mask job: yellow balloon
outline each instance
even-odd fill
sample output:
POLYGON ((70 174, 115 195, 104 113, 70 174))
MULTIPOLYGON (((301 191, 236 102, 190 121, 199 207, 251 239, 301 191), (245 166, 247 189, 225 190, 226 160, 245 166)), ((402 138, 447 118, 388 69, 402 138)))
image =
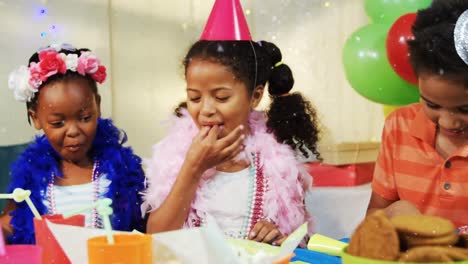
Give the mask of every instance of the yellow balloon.
POLYGON ((384 115, 385 118, 395 110, 401 107, 401 106, 385 105, 383 105, 383 109, 384 115))

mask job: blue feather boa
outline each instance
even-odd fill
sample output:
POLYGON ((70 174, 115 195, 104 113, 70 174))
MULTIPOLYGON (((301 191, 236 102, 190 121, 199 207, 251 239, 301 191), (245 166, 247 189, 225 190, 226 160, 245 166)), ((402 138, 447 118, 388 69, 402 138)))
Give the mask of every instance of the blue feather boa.
MULTIPOLYGON (((113 125, 111 119, 99 119, 95 138, 93 143, 92 156, 99 161, 101 175, 106 174, 111 183, 106 196, 113 200, 113 214, 111 218, 113 229, 128 231, 135 229, 143 231, 143 221, 140 208, 142 199, 139 193, 145 189, 145 180, 140 158, 133 154, 132 148, 123 146, 127 139, 126 135, 113 125)), ((11 169, 11 182, 9 188, 10 193, 16 188, 32 190, 31 199, 41 215, 47 214, 47 209, 43 202, 46 198, 47 187, 52 174, 62 176, 59 166, 60 157, 53 149, 45 135, 37 137, 20 156, 11 169)), ((33 215, 25 202, 16 204, 16 210, 10 213, 12 217, 10 224, 15 232, 8 238, 11 244, 35 244, 33 220, 33 215)))

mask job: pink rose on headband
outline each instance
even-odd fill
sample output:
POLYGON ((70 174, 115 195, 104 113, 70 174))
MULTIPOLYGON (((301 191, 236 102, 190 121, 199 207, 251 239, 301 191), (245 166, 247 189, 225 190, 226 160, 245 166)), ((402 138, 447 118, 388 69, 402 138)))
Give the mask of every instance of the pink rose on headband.
POLYGON ((82 52, 78 59, 78 64, 76 69, 78 73, 84 76, 86 74, 92 74, 98 71, 99 63, 100 65, 99 59, 93 55, 89 52, 82 52))
POLYGON ((97 82, 101 84, 105 81, 107 75, 106 71, 106 67, 102 65, 99 65, 98 69, 95 73, 91 74, 91 77, 97 82))
POLYGON ((43 82, 41 78, 41 68, 39 64, 34 62, 32 62, 29 67, 29 72, 30 74, 29 79, 28 81, 31 86, 37 89, 42 83, 43 82))
POLYGON ((35 93, 38 92, 40 86, 52 76, 56 74, 66 74, 67 71, 76 72, 83 76, 89 75, 95 81, 99 83, 103 83, 107 76, 105 65, 101 65, 99 59, 90 52, 83 52, 79 55, 75 53, 77 49, 64 48, 64 46, 60 49, 59 46, 51 45, 51 47, 39 50, 37 53, 39 58, 39 62, 32 62, 27 66, 23 65, 10 73, 8 81, 8 86, 14 93, 15 99, 22 102, 29 102, 33 98, 35 93), (72 52, 68 54, 64 53, 58 53, 58 50, 65 50, 72 52))
POLYGON ((39 64, 41 71, 41 79, 42 81, 46 81, 48 77, 49 77, 58 73, 65 74, 67 70, 66 64, 65 63, 61 57, 60 54, 53 50, 44 50, 39 53, 39 58, 40 62, 39 64))

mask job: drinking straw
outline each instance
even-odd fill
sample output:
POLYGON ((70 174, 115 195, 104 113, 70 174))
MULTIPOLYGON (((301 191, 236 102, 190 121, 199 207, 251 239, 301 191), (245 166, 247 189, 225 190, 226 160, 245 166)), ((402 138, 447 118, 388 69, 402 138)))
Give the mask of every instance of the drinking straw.
POLYGON ((99 215, 100 213, 102 220, 103 218, 104 225, 104 229, 106 233, 107 238, 107 242, 110 244, 114 244, 114 239, 112 233, 112 226, 110 220, 110 216, 113 212, 113 209, 109 206, 112 204, 112 200, 108 198, 104 198, 98 200, 91 205, 87 206, 84 206, 84 207, 63 215, 64 218, 66 218, 94 209, 98 210, 97 211, 99 215))
POLYGON ((19 203, 25 201, 29 207, 36 219, 42 220, 42 219, 37 209, 32 202, 30 198, 31 192, 30 190, 25 190, 21 188, 15 188, 13 192, 11 193, 6 194, 4 193, 0 194, 0 199, 12 199, 16 202, 19 203))
POLYGON ((104 223, 104 228, 106 232, 107 236, 107 240, 109 244, 114 244, 114 239, 112 235, 112 228, 110 220, 110 216, 113 212, 113 209, 109 206, 112 204, 112 200, 108 198, 104 198, 104 199, 99 200, 98 199, 96 208, 98 213, 100 214, 103 219, 104 223))

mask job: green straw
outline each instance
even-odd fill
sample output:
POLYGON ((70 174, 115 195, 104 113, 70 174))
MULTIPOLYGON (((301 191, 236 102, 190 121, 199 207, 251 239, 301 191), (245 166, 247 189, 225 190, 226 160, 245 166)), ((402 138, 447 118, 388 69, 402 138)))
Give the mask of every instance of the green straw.
POLYGON ((104 224, 104 228, 107 234, 107 240, 109 244, 114 244, 114 239, 112 235, 112 228, 110 220, 110 216, 113 212, 112 208, 109 206, 112 204, 112 200, 108 198, 103 198, 105 199, 98 200, 97 203, 97 208, 96 206, 97 211, 101 216, 103 218, 104 224))
POLYGON ((30 209, 35 217, 40 220, 42 220, 42 219, 37 209, 34 205, 28 195, 25 200, 30 209))
POLYGON ((29 207, 36 219, 42 220, 42 218, 39 213, 37 209, 32 202, 30 198, 31 192, 30 190, 25 190, 21 188, 15 188, 13 192, 10 194, 0 194, 0 199, 13 199, 15 202, 19 203, 25 201, 29 207))
POLYGON ((112 226, 110 220, 110 216, 113 212, 113 209, 109 206, 112 204, 112 200, 108 198, 103 198, 105 199, 100 199, 89 206, 86 206, 82 208, 63 215, 64 219, 81 213, 87 211, 94 209, 98 210, 97 211, 101 216, 103 220, 104 224, 104 229, 106 233, 107 239, 108 244, 114 244, 114 238, 112 234, 112 226))
POLYGON ((4 193, 0 194, 0 199, 13 199, 13 195, 11 194, 2 194, 4 193))

